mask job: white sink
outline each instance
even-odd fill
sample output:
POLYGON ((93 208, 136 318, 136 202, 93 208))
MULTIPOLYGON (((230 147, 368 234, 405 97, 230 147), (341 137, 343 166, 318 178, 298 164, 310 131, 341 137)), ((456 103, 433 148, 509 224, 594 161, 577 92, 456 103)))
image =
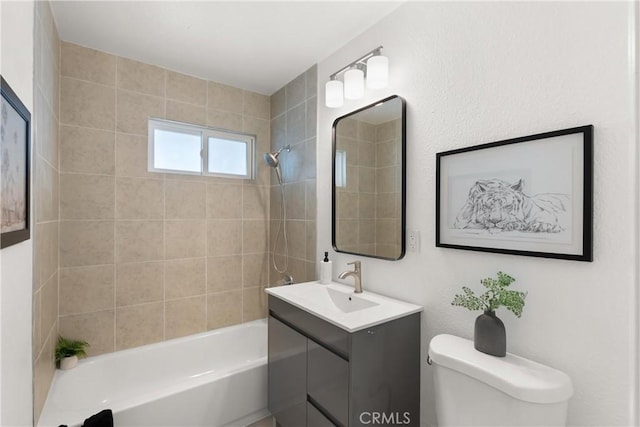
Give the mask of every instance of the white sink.
POLYGON ((423 307, 367 291, 357 294, 353 292, 353 287, 335 283, 324 285, 317 282, 309 282, 265 289, 267 293, 329 322, 349 332, 353 332, 411 314, 422 311, 423 307))

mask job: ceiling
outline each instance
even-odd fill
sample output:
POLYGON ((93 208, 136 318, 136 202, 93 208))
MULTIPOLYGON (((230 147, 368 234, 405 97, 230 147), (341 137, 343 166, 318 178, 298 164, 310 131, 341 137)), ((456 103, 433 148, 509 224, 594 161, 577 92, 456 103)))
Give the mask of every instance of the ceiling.
POLYGON ((270 95, 310 67, 324 59, 399 6, 401 1, 234 1, 54 1, 51 5, 60 36, 62 40, 163 67, 168 69, 260 93, 270 95))

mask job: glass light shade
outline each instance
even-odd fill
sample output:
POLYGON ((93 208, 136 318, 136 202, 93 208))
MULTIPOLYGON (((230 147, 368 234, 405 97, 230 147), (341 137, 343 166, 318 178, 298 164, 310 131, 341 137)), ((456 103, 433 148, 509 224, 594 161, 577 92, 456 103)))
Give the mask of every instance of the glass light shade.
POLYGON ((367 70, 366 85, 368 89, 380 89, 385 88, 388 84, 388 58, 382 55, 378 55, 372 57, 367 60, 367 70))
POLYGON ((361 69, 353 68, 347 71, 344 75, 344 97, 353 100, 362 98, 364 94, 364 73, 361 69))
POLYGON ((344 102, 343 95, 343 83, 338 80, 331 80, 326 83, 325 88, 325 103, 327 107, 332 108, 337 108, 342 106, 344 102))

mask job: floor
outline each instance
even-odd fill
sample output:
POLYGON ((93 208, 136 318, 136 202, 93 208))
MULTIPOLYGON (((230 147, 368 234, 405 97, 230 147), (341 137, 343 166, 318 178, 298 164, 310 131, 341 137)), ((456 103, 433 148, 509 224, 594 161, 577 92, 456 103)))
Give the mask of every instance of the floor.
POLYGON ((275 427, 275 420, 273 416, 268 416, 247 426, 248 427, 275 427))

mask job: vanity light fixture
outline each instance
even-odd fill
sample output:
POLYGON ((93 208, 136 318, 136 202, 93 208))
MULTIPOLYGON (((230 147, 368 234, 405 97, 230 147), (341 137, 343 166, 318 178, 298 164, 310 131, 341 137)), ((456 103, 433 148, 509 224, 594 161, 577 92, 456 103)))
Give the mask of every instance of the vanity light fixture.
POLYGON ((364 95, 365 79, 366 76, 366 87, 373 90, 385 88, 388 83, 388 58, 382 55, 381 51, 383 47, 379 46, 341 69, 330 75, 330 79, 325 86, 325 103, 328 108, 337 108, 342 106, 344 102, 344 98, 353 100, 362 98, 364 95), (336 78, 344 72, 344 84, 336 78))

